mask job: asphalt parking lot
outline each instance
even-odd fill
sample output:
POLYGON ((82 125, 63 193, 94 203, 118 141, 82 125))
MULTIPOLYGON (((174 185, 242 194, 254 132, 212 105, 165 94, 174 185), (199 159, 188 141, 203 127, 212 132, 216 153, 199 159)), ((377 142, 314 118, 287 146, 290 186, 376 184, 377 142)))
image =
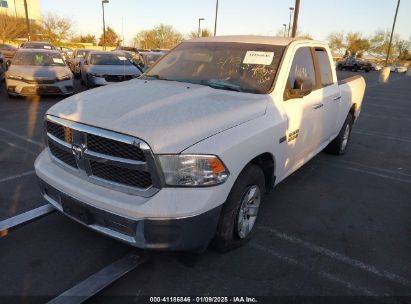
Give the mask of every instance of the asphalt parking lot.
MULTIPOLYGON (((265 198, 255 236, 246 246, 226 254, 220 254, 210 249, 200 256, 181 253, 149 253, 138 250, 91 231, 57 213, 50 214, 21 227, 0 238, 0 297, 23 297, 28 301, 42 303, 55 297, 130 252, 150 257, 148 261, 123 277, 101 292, 99 296, 112 296, 127 295, 137 303, 139 296, 180 296, 191 295, 214 296, 411 296, 411 77, 393 73, 388 84, 378 84, 378 72, 363 74, 366 79, 367 87, 362 113, 355 126, 350 149, 347 155, 339 158, 322 153, 280 184, 265 198)), ((61 98, 18 98, 8 99, 3 83, 0 92, 0 221, 45 204, 40 194, 33 169, 33 162, 42 148, 42 118, 49 107, 58 102, 61 98)), ((354 74, 350 72, 340 72, 340 79, 354 74)), ((90 302, 98 302, 102 298, 92 298, 90 302)), ((83 90, 78 83, 76 89, 83 90)))

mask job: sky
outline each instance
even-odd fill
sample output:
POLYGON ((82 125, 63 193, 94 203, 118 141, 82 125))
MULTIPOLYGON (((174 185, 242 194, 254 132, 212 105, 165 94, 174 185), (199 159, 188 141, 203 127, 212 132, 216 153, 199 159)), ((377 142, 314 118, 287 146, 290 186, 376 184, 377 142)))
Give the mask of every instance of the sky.
MULTIPOLYGON (((214 27, 216 0, 153 0, 111 0, 105 7, 106 26, 112 27, 118 34, 123 35, 126 42, 130 42, 139 31, 149 29, 161 23, 170 25, 183 34, 187 34, 192 31, 197 31, 199 18, 205 18, 201 26, 208 29, 213 33, 214 27)), ((397 2, 396 0, 301 0, 299 26, 299 30, 310 35, 316 39, 325 40, 328 34, 332 32, 361 32, 365 35, 369 35, 380 29, 391 29, 397 2)), ((295 0, 219 0, 219 9, 217 31, 217 35, 274 35, 282 29, 284 23, 288 24, 289 18, 289 7, 294 6, 295 0)), ((102 15, 101 0, 40 0, 41 14, 53 13, 69 18, 73 21, 75 34, 93 33, 98 37, 102 34, 102 15)), ((396 31, 403 39, 411 40, 411 0, 402 0, 397 20, 396 31)))

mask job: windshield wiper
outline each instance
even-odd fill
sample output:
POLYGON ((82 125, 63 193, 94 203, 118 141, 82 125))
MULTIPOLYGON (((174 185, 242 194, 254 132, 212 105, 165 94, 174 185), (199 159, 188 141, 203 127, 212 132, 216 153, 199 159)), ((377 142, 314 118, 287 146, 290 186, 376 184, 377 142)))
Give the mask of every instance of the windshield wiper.
POLYGON ((219 89, 229 90, 233 91, 242 92, 244 91, 241 87, 240 85, 237 85, 219 80, 202 80, 200 83, 204 85, 206 85, 212 88, 219 89))

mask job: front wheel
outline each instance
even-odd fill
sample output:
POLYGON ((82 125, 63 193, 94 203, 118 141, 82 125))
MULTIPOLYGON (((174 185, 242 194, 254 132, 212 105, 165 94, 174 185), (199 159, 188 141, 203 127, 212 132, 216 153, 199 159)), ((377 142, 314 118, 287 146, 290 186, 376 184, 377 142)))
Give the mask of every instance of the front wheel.
POLYGON ((225 252, 238 247, 247 242, 251 237, 255 230, 255 226, 259 210, 265 191, 265 181, 264 174, 261 168, 253 164, 249 164, 240 174, 233 186, 227 200, 224 205, 222 210, 213 245, 216 250, 221 252, 225 252))
POLYGON ((346 119, 337 137, 325 148, 325 152, 336 155, 342 155, 346 153, 348 147, 351 140, 352 127, 353 125, 354 120, 353 115, 349 114, 346 119))

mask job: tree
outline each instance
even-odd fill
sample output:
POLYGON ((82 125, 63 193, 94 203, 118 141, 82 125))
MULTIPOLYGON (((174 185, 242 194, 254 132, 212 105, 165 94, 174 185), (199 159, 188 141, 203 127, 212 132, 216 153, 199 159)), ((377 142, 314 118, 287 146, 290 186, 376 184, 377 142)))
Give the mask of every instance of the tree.
POLYGON ((411 45, 410 42, 406 40, 402 40, 398 39, 394 45, 394 47, 398 52, 398 58, 402 58, 404 56, 402 55, 406 55, 410 52, 409 51, 411 45))
MULTIPOLYGON (((120 45, 121 41, 118 34, 109 26, 108 26, 105 33, 105 46, 116 46, 120 45)), ((103 33, 100 37, 99 42, 99 46, 103 46, 104 40, 104 38, 103 33)))
POLYGON ((159 26, 152 28, 154 29, 139 32, 133 39, 133 45, 141 48, 148 49, 170 49, 183 40, 182 34, 177 31, 171 26, 163 24, 160 24, 159 26))
POLYGON ((370 49, 370 44, 368 40, 369 39, 362 38, 362 37, 361 33, 348 33, 346 37, 346 47, 351 56, 356 57, 362 57, 363 54, 370 49))
POLYGON ((327 40, 329 43, 330 48, 337 51, 342 55, 346 52, 346 46, 344 37, 344 33, 340 32, 335 32, 328 35, 327 40))
POLYGON ((370 37, 370 52, 375 55, 386 55, 388 51, 388 49, 390 38, 390 33, 388 30, 384 31, 382 30, 378 30, 374 35, 370 37))
POLYGON ((42 26, 39 30, 40 34, 42 35, 43 39, 53 43, 58 44, 65 40, 68 40, 72 34, 72 20, 58 16, 57 14, 50 13, 42 17, 42 23, 41 21, 42 26))
POLYGON ((85 35, 81 35, 79 36, 73 37, 71 41, 74 43, 92 43, 93 45, 97 43, 97 39, 96 39, 95 35, 89 33, 85 35))
MULTIPOLYGON (((211 35, 211 31, 207 29, 203 29, 201 32, 201 37, 210 37, 211 35)), ((199 38, 199 34, 198 31, 193 31, 191 32, 190 32, 188 36, 190 39, 199 38)))
POLYGON ((1 13, 0 16, 0 39, 3 43, 7 40, 14 40, 12 39, 27 37, 25 20, 22 18, 17 17, 13 16, 3 13, 1 13))

